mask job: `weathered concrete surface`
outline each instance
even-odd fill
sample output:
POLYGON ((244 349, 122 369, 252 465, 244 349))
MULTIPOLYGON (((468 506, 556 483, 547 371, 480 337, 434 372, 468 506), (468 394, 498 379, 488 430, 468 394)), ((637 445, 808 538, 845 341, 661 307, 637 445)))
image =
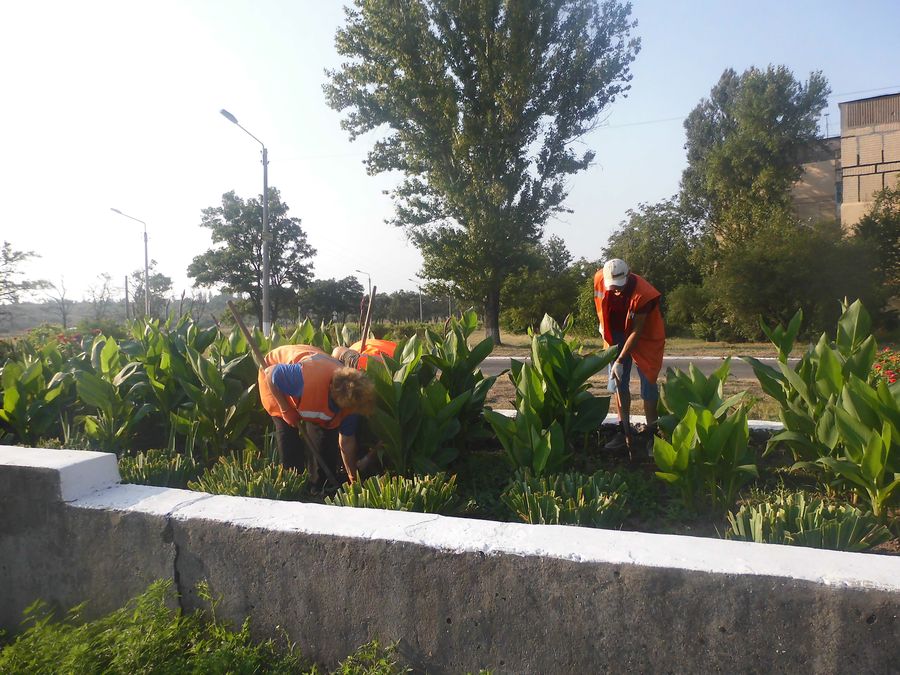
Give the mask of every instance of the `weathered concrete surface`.
MULTIPOLYGON (((456 673, 491 668, 500 673, 671 672, 749 672, 896 673, 900 657, 900 558, 668 536, 551 526, 537 526, 226 497, 137 486, 115 486, 91 491, 67 504, 56 503, 21 532, 8 534, 4 524, 0 563, 3 579, 27 577, 36 562, 51 572, 43 582, 28 581, 30 592, 65 606, 97 596, 110 609, 157 577, 174 578, 187 608, 199 605, 193 585, 205 579, 222 602, 216 613, 238 623, 249 615, 256 636, 269 636, 283 628, 311 657, 332 663, 369 639, 399 640, 401 652, 411 664, 431 673, 456 673)), ((35 515, 42 499, 21 495, 22 474, 13 482, 0 450, 0 482, 9 503, 29 502, 35 515)), ((16 589, 16 597, 0 595, 0 626, 10 627, 11 605, 20 606, 27 592, 16 589)))
POLYGON ((114 454, 69 451, 47 451, 0 446, 0 628, 15 631, 22 619, 24 609, 37 599, 44 599, 53 608, 64 611, 84 601, 90 602, 83 613, 88 617, 95 617, 117 608, 130 598, 144 590, 154 579, 171 578, 174 567, 174 545, 162 542, 167 520, 146 514, 74 508, 67 504, 87 493, 107 489, 119 480, 114 454))

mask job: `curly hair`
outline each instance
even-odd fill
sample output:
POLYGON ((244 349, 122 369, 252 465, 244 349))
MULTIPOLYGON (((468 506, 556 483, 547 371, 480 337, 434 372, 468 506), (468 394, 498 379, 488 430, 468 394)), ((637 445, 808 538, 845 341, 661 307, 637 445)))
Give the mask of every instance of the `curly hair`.
POLYGON ((365 415, 371 414, 375 406, 375 393, 374 384, 365 373, 350 367, 339 368, 334 374, 331 383, 330 392, 336 404, 343 409, 347 409, 365 415))

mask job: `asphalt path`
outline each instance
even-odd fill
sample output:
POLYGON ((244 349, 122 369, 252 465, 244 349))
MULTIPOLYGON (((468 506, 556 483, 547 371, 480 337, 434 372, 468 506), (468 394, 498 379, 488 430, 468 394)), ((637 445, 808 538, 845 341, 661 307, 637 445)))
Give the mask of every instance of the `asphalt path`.
MULTIPOLYGON (((668 356, 664 358, 661 377, 663 377, 667 368, 671 367, 687 372, 691 363, 707 376, 720 367, 725 357, 700 356, 668 356)), ((486 375, 495 375, 509 368, 511 358, 528 361, 528 357, 489 356, 482 363, 481 371, 486 375)), ((737 357, 732 357, 730 365, 729 377, 733 379, 756 379, 753 371, 749 364, 737 357)), ((777 368, 777 358, 758 358, 761 362, 777 368)), ((795 363, 798 359, 788 359, 791 364, 795 363)))

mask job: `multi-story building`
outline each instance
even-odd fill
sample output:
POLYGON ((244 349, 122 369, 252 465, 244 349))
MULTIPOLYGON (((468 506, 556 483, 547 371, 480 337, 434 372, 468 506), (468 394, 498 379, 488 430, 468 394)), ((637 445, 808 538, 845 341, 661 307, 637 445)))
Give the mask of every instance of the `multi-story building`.
POLYGON ((794 187, 794 203, 799 216, 811 219, 838 218, 845 229, 851 229, 871 209, 875 194, 884 188, 900 186, 900 93, 891 94, 840 103, 841 121, 841 136, 824 139, 822 146, 812 151, 810 157, 804 165, 804 174, 794 187))

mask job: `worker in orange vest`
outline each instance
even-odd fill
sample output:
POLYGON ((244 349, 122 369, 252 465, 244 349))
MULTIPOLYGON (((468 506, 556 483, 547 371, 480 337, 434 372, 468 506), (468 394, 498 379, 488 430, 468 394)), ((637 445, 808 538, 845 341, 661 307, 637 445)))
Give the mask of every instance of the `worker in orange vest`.
MULTIPOLYGON (((260 371, 258 382, 261 400, 266 410, 273 418, 276 429, 276 442, 282 465, 301 470, 304 456, 304 445, 296 430, 302 422, 313 439, 322 447, 323 430, 337 430, 341 460, 351 483, 356 481, 359 468, 368 458, 358 461, 357 433, 361 415, 369 415, 374 407, 374 385, 364 374, 343 364, 314 346, 308 345, 285 345, 272 350, 265 357, 266 369, 260 371)), ((315 483, 318 468, 313 458, 306 453, 306 464, 315 483)))
POLYGON ((608 389, 618 400, 619 429, 616 434, 604 447, 609 450, 620 450, 631 444, 630 411, 631 399, 629 385, 632 363, 636 364, 640 380, 640 389, 647 425, 642 442, 651 443, 658 416, 657 407, 659 396, 657 380, 662 365, 665 343, 665 329, 660 307, 661 293, 647 281, 629 270, 627 263, 620 259, 611 259, 594 275, 594 298, 601 334, 606 348, 615 345, 618 349, 617 359, 610 365, 608 389))
POLYGON ((367 339, 364 348, 361 340, 348 347, 336 347, 332 352, 332 356, 342 361, 345 365, 363 370, 367 368, 369 358, 382 358, 386 356, 393 357, 398 343, 380 339, 367 339))

